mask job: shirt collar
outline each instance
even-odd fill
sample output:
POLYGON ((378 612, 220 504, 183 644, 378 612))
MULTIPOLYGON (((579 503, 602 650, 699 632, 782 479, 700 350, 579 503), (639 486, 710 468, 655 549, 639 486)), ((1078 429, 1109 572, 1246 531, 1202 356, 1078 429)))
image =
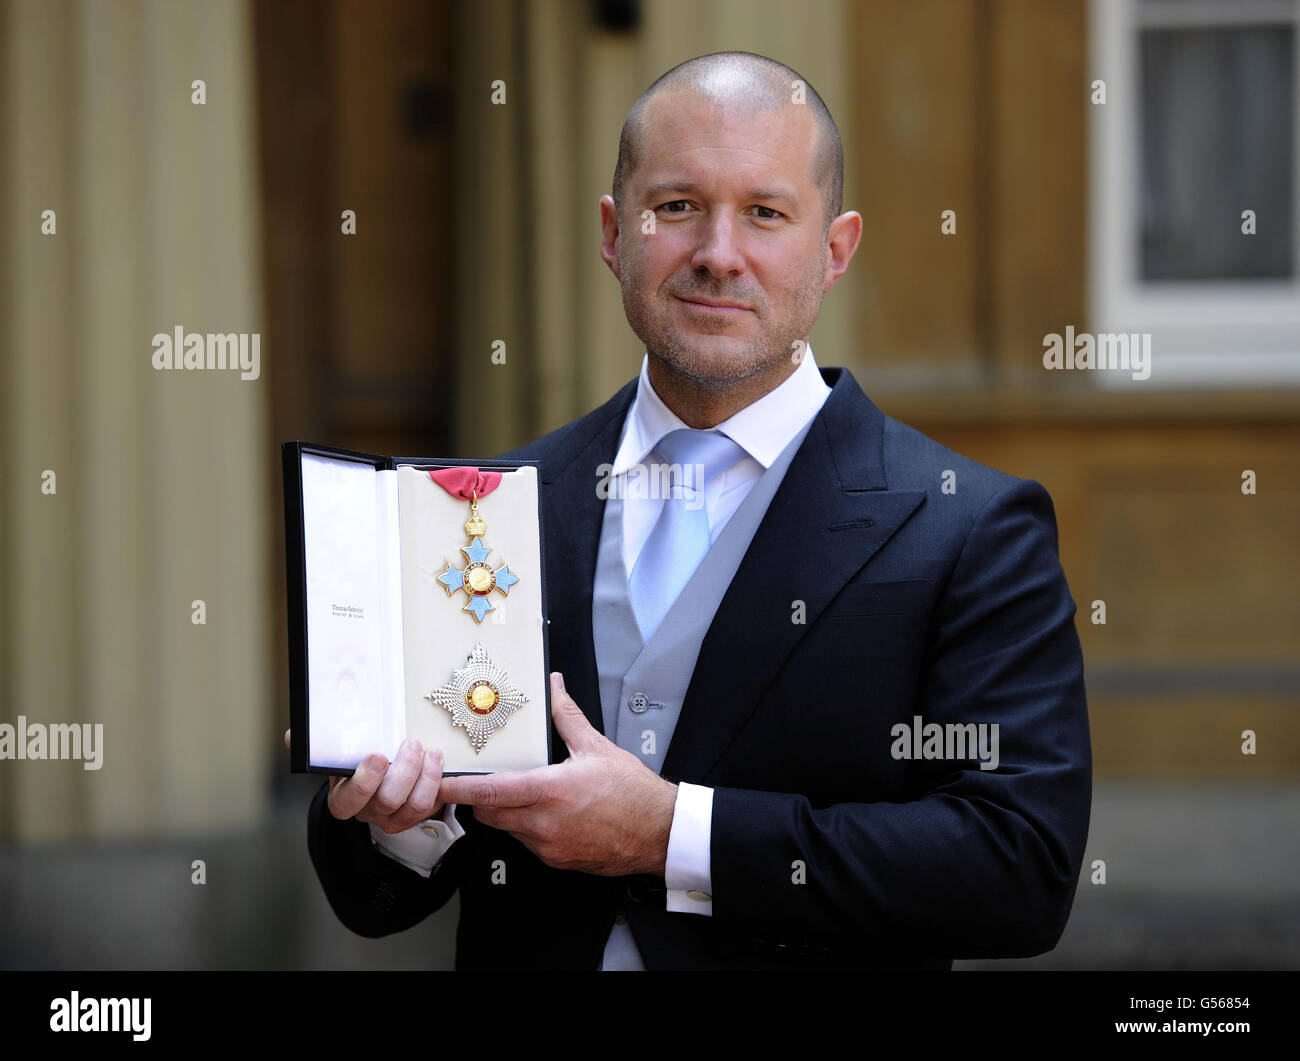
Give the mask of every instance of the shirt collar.
MULTIPOLYGON (((798 432, 820 409, 830 391, 821 376, 814 359, 811 344, 806 344, 804 355, 795 371, 777 387, 719 424, 715 428, 735 441, 766 469, 793 439, 798 432)), ((629 411, 622 440, 613 465, 612 475, 624 474, 633 466, 644 462, 651 451, 667 433, 688 426, 664 404, 649 380, 647 354, 643 359, 636 396, 629 411)))

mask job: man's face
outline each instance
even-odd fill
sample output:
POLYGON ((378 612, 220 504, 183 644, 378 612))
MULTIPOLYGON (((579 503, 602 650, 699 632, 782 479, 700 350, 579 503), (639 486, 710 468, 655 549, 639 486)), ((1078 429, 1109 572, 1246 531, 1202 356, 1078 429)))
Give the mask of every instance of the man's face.
POLYGON ((651 100, 643 115, 640 164, 626 181, 616 251, 617 268, 627 320, 649 352, 701 387, 722 390, 793 358, 796 340, 806 338, 817 316, 827 284, 828 257, 821 197, 812 172, 817 129, 806 107, 792 105, 777 109, 726 106, 687 91, 668 91, 651 100), (653 233, 644 221, 646 209, 653 212, 653 233))

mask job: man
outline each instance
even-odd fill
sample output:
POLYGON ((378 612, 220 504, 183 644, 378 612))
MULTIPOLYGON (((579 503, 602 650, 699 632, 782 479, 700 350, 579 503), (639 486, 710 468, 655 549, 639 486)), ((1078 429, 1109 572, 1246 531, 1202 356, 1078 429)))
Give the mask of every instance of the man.
POLYGON ((976 465, 880 413, 844 369, 818 370, 807 341, 824 293, 847 269, 862 232, 858 213, 841 213, 842 149, 833 120, 808 82, 777 62, 744 53, 721 53, 688 61, 660 78, 633 106, 622 133, 612 195, 601 198, 602 256, 620 282, 628 321, 648 351, 640 376, 596 411, 507 456, 538 461, 543 492, 557 764, 523 773, 441 778, 441 752, 405 744, 392 764, 374 754, 347 780, 330 779, 309 811, 310 854, 332 908, 353 931, 374 937, 412 926, 460 890, 457 968, 723 968, 950 967, 953 957, 1034 955, 1055 946, 1069 912, 1083 854, 1090 804, 1090 747, 1074 606, 1058 561, 1052 503, 1041 486, 976 465), (674 469, 668 497, 631 491, 639 466, 674 469))

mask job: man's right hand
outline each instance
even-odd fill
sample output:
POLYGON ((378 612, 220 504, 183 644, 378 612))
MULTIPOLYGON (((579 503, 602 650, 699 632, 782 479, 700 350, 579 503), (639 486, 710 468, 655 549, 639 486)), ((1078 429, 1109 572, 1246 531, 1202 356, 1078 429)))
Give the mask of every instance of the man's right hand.
MULTIPOLYGON (((334 817, 342 820, 351 818, 374 824, 389 834, 403 832, 438 814, 446 804, 437 798, 442 778, 443 756, 439 749, 424 751, 419 741, 407 740, 401 746, 396 760, 390 765, 383 755, 375 754, 365 757, 349 779, 330 775, 329 810, 334 817)), ((286 731, 286 746, 290 740, 286 731)))

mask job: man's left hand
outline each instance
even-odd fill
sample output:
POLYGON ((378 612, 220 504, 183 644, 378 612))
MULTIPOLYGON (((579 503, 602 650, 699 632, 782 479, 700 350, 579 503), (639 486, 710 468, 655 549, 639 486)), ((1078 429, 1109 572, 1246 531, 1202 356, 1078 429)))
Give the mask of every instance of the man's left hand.
POLYGON ((553 720, 571 755, 562 763, 525 771, 443 778, 439 792, 440 802, 474 805, 476 818, 491 827, 506 830, 549 866, 611 877, 641 873, 663 876, 677 788, 596 731, 566 691, 560 673, 550 675, 553 720))

